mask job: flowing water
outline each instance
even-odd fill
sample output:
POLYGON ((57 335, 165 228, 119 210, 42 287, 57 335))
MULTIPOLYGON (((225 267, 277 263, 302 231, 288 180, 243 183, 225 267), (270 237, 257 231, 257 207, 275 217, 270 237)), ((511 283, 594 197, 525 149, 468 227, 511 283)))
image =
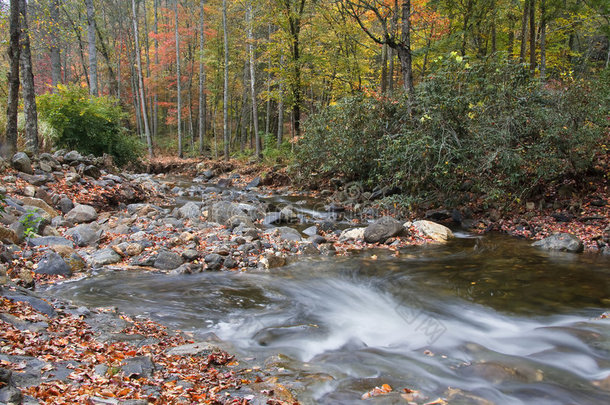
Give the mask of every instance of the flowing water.
POLYGON ((401 388, 417 389, 430 400, 440 397, 450 398, 450 404, 610 404, 610 320, 599 317, 610 307, 610 259, 601 256, 551 253, 532 249, 527 242, 500 235, 477 237, 464 234, 447 245, 409 248, 394 257, 383 251, 365 251, 349 257, 307 258, 270 272, 211 273, 172 276, 140 272, 105 272, 52 287, 51 293, 90 306, 115 306, 128 313, 145 315, 175 328, 193 332, 199 340, 215 335, 241 358, 264 367, 295 390, 303 403, 339 404, 357 402, 363 393, 386 382, 394 388, 394 393, 372 400, 381 403, 407 403, 398 394, 401 388))

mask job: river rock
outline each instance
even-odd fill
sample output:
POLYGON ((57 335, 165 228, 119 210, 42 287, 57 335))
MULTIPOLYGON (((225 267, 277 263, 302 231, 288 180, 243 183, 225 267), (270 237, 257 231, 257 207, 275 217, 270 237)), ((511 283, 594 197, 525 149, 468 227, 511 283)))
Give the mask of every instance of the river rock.
POLYGON ((6 228, 5 227, 0 225, 0 242, 7 243, 11 243, 16 244, 20 243, 20 239, 16 232, 12 229, 6 228))
POLYGON ((87 176, 91 177, 95 179, 99 179, 100 178, 102 174, 99 168, 93 165, 87 165, 83 170, 83 174, 87 176))
POLYGON ((70 267, 58 253, 54 252, 47 252, 41 259, 38 264, 37 268, 35 270, 36 274, 57 275, 67 276, 71 275, 71 271, 70 267))
POLYGON ((121 261, 121 256, 112 249, 110 248, 106 248, 101 250, 94 253, 91 257, 91 263, 94 267, 98 267, 117 263, 121 261))
POLYGON ((75 207, 72 201, 67 197, 63 197, 59 200, 58 205, 59 208, 63 214, 66 214, 75 207))
POLYGON ((26 197, 22 197, 21 200, 25 206, 32 206, 41 209, 49 215, 49 219, 53 218, 59 215, 59 213, 43 200, 38 198, 26 197))
POLYGON ((292 223, 297 221, 298 220, 298 216, 297 215, 290 206, 285 206, 280 212, 280 218, 281 222, 288 223, 292 223))
POLYGON ((74 162, 82 162, 84 159, 82 155, 77 151, 71 151, 66 153, 63 157, 63 159, 66 163, 70 164, 74 162))
POLYGON ((138 357, 128 358, 123 361, 121 365, 121 370, 126 377, 147 378, 151 376, 155 369, 155 365, 152 360, 150 356, 136 356, 138 357))
POLYGON ((22 403, 22 395, 21 391, 17 388, 15 383, 13 379, 13 373, 10 369, 0 368, 0 387, 0 403, 10 405, 17 405, 22 403))
POLYGON ((445 242, 449 239, 454 237, 454 236, 451 230, 445 226, 431 221, 423 220, 414 221, 411 225, 414 227, 425 236, 434 240, 438 242, 445 242))
POLYGON ((66 246, 72 248, 74 247, 74 243, 66 238, 58 236, 44 236, 40 237, 30 238, 27 243, 32 246, 66 246))
POLYGON ((215 202, 211 207, 208 212, 208 220, 224 225, 229 225, 229 221, 232 217, 237 216, 242 216, 246 214, 244 210, 242 210, 239 204, 225 201, 215 202))
POLYGON ((281 221, 281 216, 280 212, 271 212, 267 214, 266 214, 263 220, 263 224, 266 225, 279 224, 281 221))
POLYGON ((170 251, 163 250, 158 253, 153 266, 158 269, 165 270, 172 270, 178 267, 183 264, 182 257, 177 253, 170 251))
POLYGON ((125 253, 130 256, 134 256, 138 255, 143 252, 144 248, 141 243, 129 243, 125 249, 125 253))
POLYGON ((267 253, 260 261, 261 264, 264 268, 269 269, 280 267, 286 265, 286 259, 283 257, 279 256, 274 253, 267 253))
POLYGON ((368 243, 379 243, 385 242, 388 238, 400 235, 404 230, 402 223, 391 217, 387 216, 380 219, 366 228, 364 232, 364 240, 368 243))
MULTIPOLYGON (((53 180, 52 176, 48 174, 33 175, 27 174, 22 172, 18 174, 18 177, 29 183, 30 185, 37 186, 41 186, 53 180)), ((32 195, 25 194, 32 197, 36 194, 35 189, 32 195)))
POLYGON ((247 184, 245 188, 248 190, 257 187, 261 184, 261 177, 259 176, 257 176, 247 184))
POLYGON ((342 232, 339 237, 339 241, 360 240, 364 240, 365 230, 367 228, 352 228, 342 231, 342 232))
POLYGON ((178 209, 178 216, 181 218, 187 219, 191 219, 198 218, 201 214, 201 210, 199 206, 195 203, 193 202, 188 202, 188 203, 184 205, 178 209))
POLYGON ((21 172, 33 175, 34 171, 31 164, 31 161, 27 155, 23 152, 17 152, 12 156, 11 163, 12 167, 21 172))
POLYGON ((556 233, 541 240, 532 243, 532 247, 533 246, 544 249, 578 253, 582 252, 584 249, 584 244, 579 238, 574 235, 567 233, 556 233))
POLYGON ((72 237, 77 246, 81 247, 97 245, 101 238, 103 231, 97 223, 93 223, 89 224, 82 224, 68 230, 66 233, 67 234, 72 237))
POLYGON ((318 235, 318 227, 314 225, 303 230, 303 234, 312 237, 310 236, 318 235))
POLYGON ((277 235, 281 240, 286 241, 293 241, 297 242, 302 240, 300 233, 295 229, 288 227, 279 227, 267 232, 268 233, 277 235))
POLYGON ((82 204, 78 204, 66 214, 65 219, 75 224, 80 223, 84 223, 91 222, 97 219, 98 216, 96 210, 91 206, 82 204))
POLYGON ((207 265, 208 270, 220 270, 223 264, 223 259, 221 255, 214 253, 212 253, 205 256, 204 260, 207 265))

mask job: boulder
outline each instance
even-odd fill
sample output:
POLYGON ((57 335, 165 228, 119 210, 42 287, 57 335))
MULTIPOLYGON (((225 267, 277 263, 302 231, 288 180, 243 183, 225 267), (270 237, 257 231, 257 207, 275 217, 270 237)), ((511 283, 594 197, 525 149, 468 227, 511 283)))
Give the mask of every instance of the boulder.
POLYGON ((301 234, 296 230, 292 228, 288 227, 279 227, 267 232, 268 233, 274 234, 278 236, 280 240, 287 241, 301 241, 302 239, 301 234))
POLYGON ((33 175, 34 171, 32 167, 31 161, 27 155, 23 152, 17 152, 12 156, 11 163, 12 167, 21 172, 33 175))
POLYGON ((286 265, 286 259, 277 255, 273 253, 268 253, 262 258, 260 262, 264 267, 268 269, 280 267, 286 265))
POLYGON ((165 270, 172 270, 178 267, 183 264, 183 260, 181 256, 177 253, 171 251, 162 250, 158 254, 154 262, 154 267, 158 269, 165 270))
POLYGON ((578 253, 584 251, 584 244, 579 238, 574 235, 567 233, 556 233, 541 240, 535 242, 531 245, 543 249, 578 253))
POLYGON ((51 219, 59 215, 59 212, 58 212, 41 199, 37 198, 27 197, 22 197, 21 200, 24 205, 36 207, 41 209, 47 213, 51 219))
POLYGON ((224 201, 219 201, 221 202, 214 203, 210 209, 209 208, 208 220, 224 225, 230 225, 230 221, 232 217, 239 216, 237 217, 247 215, 245 208, 246 204, 240 204, 224 201))
POLYGON ((121 256, 112 249, 110 248, 106 248, 96 252, 90 257, 91 263, 94 267, 98 267, 106 265, 113 264, 117 263, 121 261, 121 256))
POLYGON ((267 214, 266 214, 263 220, 263 224, 266 225, 279 224, 281 221, 281 216, 280 212, 271 212, 267 214))
POLYGON ((59 254, 55 252, 47 252, 41 259, 38 264, 37 268, 35 270, 36 274, 57 275, 67 276, 71 275, 71 268, 59 254))
POLYGON ((30 238, 27 243, 32 246, 67 246, 73 249, 74 245, 73 242, 65 238, 58 236, 45 236, 41 237, 30 238))
POLYGON ((297 215, 290 206, 285 206, 280 212, 280 218, 281 222, 288 223, 293 223, 298 221, 298 217, 297 215))
POLYGON ((247 184, 245 188, 248 190, 257 187, 261 184, 261 177, 259 176, 257 176, 247 184))
POLYGON ((303 230, 303 234, 304 234, 311 237, 311 236, 318 235, 318 230, 317 226, 313 225, 315 226, 311 226, 303 230))
POLYGON ((151 376, 155 369, 155 365, 152 360, 150 356, 138 356, 136 357, 128 358, 124 360, 121 364, 121 370, 127 378, 132 378, 130 377, 139 378, 147 378, 151 376))
POLYGON ((444 226, 434 222, 425 220, 420 220, 412 223, 413 228, 414 227, 426 237, 430 238, 438 242, 445 242, 449 239, 454 237, 452 231, 448 228, 444 226))
POLYGON ((400 235, 404 230, 402 223, 391 217, 385 216, 387 217, 383 217, 367 227, 364 232, 364 240, 368 243, 383 243, 389 238, 400 235))
POLYGON ((192 202, 189 202, 184 205, 178 209, 178 215, 180 218, 191 219, 198 218, 201 214, 201 209, 196 203, 192 202))
POLYGON ((71 151, 67 153, 63 156, 63 160, 67 163, 69 164, 75 162, 82 162, 84 159, 82 155, 79 152, 75 151, 71 151))
MULTIPOLYGON (((53 180, 52 176, 48 174, 32 175, 23 172, 18 174, 18 177, 22 179, 28 183, 34 186, 40 186, 45 184, 53 180)), ((35 196, 35 190, 34 188, 34 192, 31 196, 35 196)))
POLYGON ((92 223, 90 224, 82 224, 70 229, 66 233, 73 239, 77 246, 81 247, 97 245, 101 238, 103 231, 97 223, 92 223))
POLYGON ((17 244, 20 242, 20 238, 14 230, 3 227, 5 226, 0 226, 0 242, 17 244))
POLYGON ((352 228, 342 231, 342 232, 339 237, 339 241, 360 240, 364 240, 365 230, 367 228, 352 228))
POLYGON ((91 222, 97 219, 98 216, 96 210, 91 206, 82 204, 78 204, 65 215, 66 220, 76 224, 79 223, 84 223, 91 222))

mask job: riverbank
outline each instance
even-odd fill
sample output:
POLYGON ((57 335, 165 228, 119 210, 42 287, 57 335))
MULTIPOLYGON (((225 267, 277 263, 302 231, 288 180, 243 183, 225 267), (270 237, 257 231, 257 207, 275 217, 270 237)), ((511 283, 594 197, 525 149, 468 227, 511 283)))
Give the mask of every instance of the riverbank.
MULTIPOLYGON (((229 397, 218 395, 210 381, 198 381, 194 387, 178 389, 168 373, 167 347, 191 344, 187 336, 166 331, 158 324, 129 319, 119 314, 108 315, 108 310, 70 308, 70 303, 54 303, 51 311, 59 319, 29 307, 22 302, 36 302, 44 307, 54 297, 32 296, 29 290, 41 285, 83 276, 98 270, 145 271, 177 275, 211 271, 256 272, 283 266, 302 256, 348 255, 369 248, 384 248, 399 257, 401 248, 430 243, 443 243, 454 236, 450 228, 474 232, 502 231, 524 237, 542 238, 557 230, 577 234, 588 251, 608 250, 608 204, 606 188, 600 188, 592 197, 596 198, 578 206, 579 214, 566 222, 552 216, 557 209, 543 205, 514 211, 504 218, 495 210, 482 210, 473 205, 456 209, 403 210, 400 206, 384 206, 382 198, 386 192, 368 193, 336 179, 320 190, 294 190, 286 168, 213 161, 161 161, 149 164, 148 170, 161 173, 122 174, 103 160, 66 151, 52 155, 44 154, 32 162, 22 156, 13 159, 12 167, 0 161, 3 196, 7 195, 1 229, 0 276, 3 286, 3 312, 11 316, 2 320, 6 330, 4 355, 29 356, 24 369, 48 380, 35 380, 43 389, 37 391, 7 377, 7 388, 14 382, 27 394, 45 403, 52 403, 66 393, 66 381, 80 383, 69 394, 76 403, 86 396, 104 398, 140 399, 160 403, 176 394, 191 403, 205 393, 208 401, 237 401, 282 390, 271 385, 244 396, 229 397), (50 370, 74 359, 73 344, 87 352, 90 336, 95 336, 95 324, 83 324, 90 315, 112 325, 118 321, 120 328, 110 333, 117 335, 139 335, 137 344, 128 338, 118 341, 116 347, 96 337, 90 342, 105 355, 64 371, 63 380, 54 380, 50 370), (160 375, 134 388, 130 376, 111 378, 105 374, 76 381, 75 369, 90 377, 101 364, 116 372, 125 358, 108 359, 117 352, 130 353, 129 359, 149 356, 154 365, 161 364, 160 375), (41 341, 40 350, 24 354, 23 342, 41 341), (71 327, 62 331, 59 340, 64 350, 54 346, 60 322, 71 327), (39 369, 32 368, 28 362, 45 361, 39 369), (151 337, 159 342, 138 345, 151 337), (93 332, 80 334, 79 329, 93 332)), ((185 364, 198 363, 203 375, 214 366, 226 366, 234 361, 223 351, 224 364, 210 364, 211 349, 174 360, 185 364)), ((265 376, 242 377, 233 365, 226 370, 228 392, 258 380, 264 385, 265 376)), ((12 356, 2 366, 19 373, 24 362, 12 356)), ((281 401, 291 402, 295 399, 286 393, 281 401)), ((565 197, 560 204, 569 204, 572 198, 565 197)))

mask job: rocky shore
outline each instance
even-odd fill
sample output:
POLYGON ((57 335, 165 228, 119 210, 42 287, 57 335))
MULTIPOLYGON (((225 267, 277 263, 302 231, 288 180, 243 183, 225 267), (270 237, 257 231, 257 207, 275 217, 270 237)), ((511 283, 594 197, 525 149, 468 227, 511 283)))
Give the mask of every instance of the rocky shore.
MULTIPOLYGON (((526 211, 522 217, 503 219, 465 210, 431 210, 414 214, 380 207, 375 202, 388 191, 364 193, 336 180, 331 189, 315 193, 297 192, 289 188, 290 179, 278 169, 262 173, 220 162, 203 162, 189 167, 190 176, 120 173, 108 159, 82 155, 73 151, 59 151, 53 154, 44 153, 33 160, 19 152, 8 162, 0 159, 0 195, 6 196, 0 218, 0 275, 2 310, 0 403, 172 403, 291 403, 296 400, 276 386, 265 386, 265 376, 240 368, 238 360, 206 343, 194 342, 153 322, 131 319, 112 310, 79 308, 32 292, 37 285, 78 277, 99 269, 186 274, 208 271, 261 271, 285 265, 300 255, 342 255, 368 248, 386 248, 397 254, 406 246, 445 242, 455 235, 446 225, 476 232, 495 230, 541 239, 536 244, 545 249, 579 252, 586 250, 609 251, 608 200, 581 208, 590 218, 582 227, 570 228, 570 222, 548 222, 551 211, 526 211)), ((163 172, 163 166, 156 165, 154 171, 163 172)))

